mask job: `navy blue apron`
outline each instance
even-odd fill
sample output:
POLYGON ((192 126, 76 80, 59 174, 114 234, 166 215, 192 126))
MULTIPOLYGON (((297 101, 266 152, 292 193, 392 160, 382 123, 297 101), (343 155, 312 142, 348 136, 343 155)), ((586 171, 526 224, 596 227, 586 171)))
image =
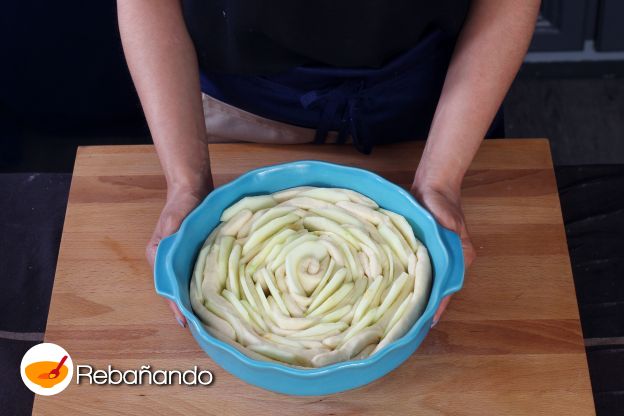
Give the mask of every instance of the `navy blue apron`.
MULTIPOLYGON (((301 66, 279 74, 268 76, 240 75, 211 72, 201 73, 201 86, 203 92, 221 101, 265 118, 316 130, 315 143, 323 143, 329 131, 339 131, 338 142, 344 142, 350 135, 356 148, 361 152, 370 153, 375 144, 418 139, 426 139, 440 94, 455 41, 440 32, 434 32, 425 37, 416 47, 400 55, 380 69, 355 69, 301 66)), ((497 120, 495 130, 501 130, 502 120, 497 120)), ((492 133, 502 136, 499 131, 492 133)))

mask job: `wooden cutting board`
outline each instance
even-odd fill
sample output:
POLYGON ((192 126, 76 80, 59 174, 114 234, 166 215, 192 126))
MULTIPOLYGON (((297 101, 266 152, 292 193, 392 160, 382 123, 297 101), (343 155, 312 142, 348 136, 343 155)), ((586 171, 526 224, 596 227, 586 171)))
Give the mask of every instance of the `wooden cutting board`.
MULTIPOLYGON (((188 330, 179 327, 163 300, 154 293, 151 273, 144 258, 144 248, 165 200, 165 182, 153 146, 80 147, 76 159, 45 339, 65 347, 77 364, 89 364, 99 368, 137 369, 148 364, 153 368, 186 370, 196 365, 213 371, 215 379, 213 386, 101 386, 72 383, 61 395, 49 397, 36 396, 34 415, 99 414, 163 415, 354 414, 533 415, 585 415, 595 413, 559 201, 547 140, 486 140, 466 177, 463 188, 464 211, 479 256, 467 275, 465 288, 455 296, 441 322, 433 329, 417 352, 403 365, 380 380, 356 390, 325 397, 289 397, 250 386, 220 369, 197 345, 188 330)), ((242 144, 211 145, 212 170, 217 186, 254 167, 301 159, 317 159, 367 168, 407 188, 410 184, 422 150, 422 142, 377 147, 370 157, 358 153, 350 146, 277 146, 242 144)))

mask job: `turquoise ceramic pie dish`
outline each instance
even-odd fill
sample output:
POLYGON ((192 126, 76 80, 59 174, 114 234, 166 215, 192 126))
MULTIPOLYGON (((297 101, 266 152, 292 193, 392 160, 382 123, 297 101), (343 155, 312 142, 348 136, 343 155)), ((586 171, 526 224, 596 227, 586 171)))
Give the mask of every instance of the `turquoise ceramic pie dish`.
POLYGON ((276 392, 295 395, 325 395, 359 387, 380 378, 400 365, 415 351, 429 331, 435 312, 443 298, 458 291, 463 284, 464 266, 461 245, 458 235, 440 226, 428 212, 404 189, 369 171, 351 167, 316 161, 301 161, 260 168, 246 173, 233 181, 214 190, 183 222, 178 232, 161 241, 157 252, 155 268, 155 286, 158 294, 175 302, 187 320, 192 334, 202 349, 222 368, 251 384, 276 392), (189 284, 196 257, 205 239, 218 223, 223 210, 245 196, 272 193, 284 189, 303 185, 347 188, 361 193, 376 201, 380 206, 402 215, 409 221, 416 235, 428 248, 433 268, 433 283, 430 298, 423 314, 404 336, 366 359, 337 363, 326 367, 305 369, 272 362, 259 361, 245 355, 232 346, 210 335, 192 311, 189 295, 189 284))

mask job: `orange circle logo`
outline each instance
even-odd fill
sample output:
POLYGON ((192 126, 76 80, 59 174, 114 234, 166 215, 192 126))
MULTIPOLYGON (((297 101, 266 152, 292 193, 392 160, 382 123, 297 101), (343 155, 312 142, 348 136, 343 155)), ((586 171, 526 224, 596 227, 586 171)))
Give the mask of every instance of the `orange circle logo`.
POLYGON ((43 343, 34 346, 27 351, 22 360, 20 368, 23 382, 33 392, 40 395, 52 395, 57 394, 64 390, 70 383, 73 375, 73 363, 68 353, 61 347, 52 343, 43 343))

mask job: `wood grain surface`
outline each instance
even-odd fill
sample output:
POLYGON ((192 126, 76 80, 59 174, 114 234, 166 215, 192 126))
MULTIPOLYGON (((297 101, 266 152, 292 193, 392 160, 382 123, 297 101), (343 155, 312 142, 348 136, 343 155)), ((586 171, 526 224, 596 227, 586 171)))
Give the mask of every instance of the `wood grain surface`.
MULTIPOLYGON (((165 184, 156 154, 151 146, 82 147, 78 150, 45 338, 66 348, 75 362, 104 368, 109 364, 119 369, 136 369, 145 364, 164 369, 187 369, 196 365, 213 371, 216 380, 212 386, 99 386, 73 383, 59 396, 35 398, 34 415, 98 414, 161 415, 289 415, 439 414, 444 415, 582 415, 595 414, 557 190, 547 140, 505 140, 485 141, 463 183, 463 203, 478 257, 467 276, 464 289, 455 296, 441 322, 434 328, 414 355, 388 376, 356 390, 326 397, 291 397, 252 387, 220 369, 198 346, 188 331, 179 327, 162 299, 155 294, 150 270, 144 258, 144 248, 165 200, 165 184)), ((367 168, 405 187, 411 183, 423 143, 378 146, 370 157, 357 153, 351 146, 323 145, 272 146, 245 144, 211 145, 212 170, 217 186, 254 167, 301 159, 317 159, 367 168)))

